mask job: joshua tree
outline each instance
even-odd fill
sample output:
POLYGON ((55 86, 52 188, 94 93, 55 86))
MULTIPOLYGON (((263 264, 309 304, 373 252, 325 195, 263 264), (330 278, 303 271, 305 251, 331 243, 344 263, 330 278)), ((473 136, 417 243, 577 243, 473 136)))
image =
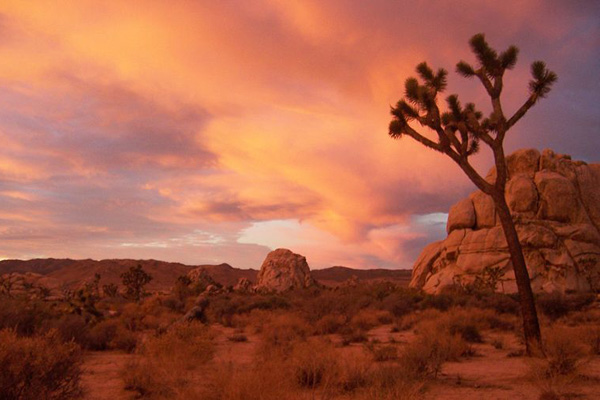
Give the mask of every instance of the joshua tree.
POLYGON ((456 66, 456 72, 467 78, 477 77, 482 84, 491 100, 492 112, 486 119, 472 102, 462 107, 456 94, 446 97, 448 112, 440 112, 437 95, 444 91, 447 85, 447 71, 440 68, 436 73, 424 62, 417 66, 416 70, 423 83, 412 77, 405 81, 405 96, 391 110, 393 118, 389 125, 389 133, 394 139, 406 135, 426 146, 450 157, 479 189, 492 198, 506 238, 517 283, 528 355, 537 356, 543 355, 539 325, 530 280, 522 250, 511 214, 505 198, 505 188, 508 176, 503 145, 506 134, 527 112, 540 99, 546 96, 557 79, 557 75, 547 69, 543 61, 535 61, 531 66, 532 79, 529 83, 529 97, 509 119, 504 114, 500 98, 503 87, 503 77, 506 70, 513 69, 517 60, 518 48, 514 46, 499 54, 487 44, 484 34, 477 34, 470 39, 470 46, 479 64, 475 67, 462 60, 456 66), (478 152, 481 142, 490 147, 494 156, 496 176, 488 181, 477 172, 469 162, 469 157, 478 152), (431 138, 413 128, 410 123, 416 122, 422 127, 432 131, 431 138))
POLYGON ((140 264, 135 267, 130 267, 128 271, 121 274, 122 283, 126 288, 126 296, 138 302, 139 302, 144 295, 144 286, 152 280, 152 276, 145 272, 140 264))

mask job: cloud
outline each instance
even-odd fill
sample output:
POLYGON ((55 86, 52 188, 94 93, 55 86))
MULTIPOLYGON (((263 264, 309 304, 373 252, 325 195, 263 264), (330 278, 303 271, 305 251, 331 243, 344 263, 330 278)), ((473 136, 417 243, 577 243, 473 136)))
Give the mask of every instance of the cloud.
MULTIPOLYGON (((459 92, 463 101, 488 102, 477 82, 465 80, 452 72, 458 59, 473 60, 466 43, 473 33, 484 32, 494 47, 521 46, 521 61, 506 80, 505 110, 514 111, 527 94, 528 63, 541 58, 560 75, 555 90, 512 131, 507 142, 508 152, 521 146, 550 147, 593 162, 598 150, 595 139, 600 117, 594 108, 598 101, 598 6, 592 2, 578 3, 525 1, 445 3, 426 1, 409 4, 379 0, 369 2, 260 0, 253 2, 148 2, 142 7, 133 2, 58 1, 51 9, 42 2, 14 2, 0 6, 0 32, 6 40, 0 45, 0 184, 0 237, 11 243, 0 251, 18 258, 35 253, 78 257, 149 256, 187 262, 223 256, 220 261, 235 260, 244 266, 258 265, 268 248, 298 246, 316 266, 345 263, 351 266, 409 267, 423 245, 444 235, 443 223, 423 223, 420 216, 447 212, 449 206, 474 188, 450 160, 407 139, 393 141, 386 135, 390 107, 403 93, 403 83, 421 60, 450 70, 449 92, 459 92)), ((473 161, 483 175, 492 163, 487 152, 473 161)))

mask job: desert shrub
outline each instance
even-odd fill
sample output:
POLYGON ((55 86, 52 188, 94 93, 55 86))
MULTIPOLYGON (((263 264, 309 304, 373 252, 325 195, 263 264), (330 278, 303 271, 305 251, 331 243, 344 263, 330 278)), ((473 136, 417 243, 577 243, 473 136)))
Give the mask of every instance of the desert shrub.
POLYGON ((292 392, 294 384, 287 370, 280 360, 269 360, 263 363, 253 363, 251 367, 237 368, 232 364, 221 364, 211 369, 206 384, 196 398, 207 400, 289 400, 298 398, 292 392))
POLYGON ((433 325, 431 329, 427 329, 420 333, 413 342, 404 347, 399 356, 399 362, 404 369, 404 374, 417 380, 432 376, 436 378, 444 362, 455 360, 464 355, 470 350, 466 342, 457 334, 449 334, 446 330, 437 329, 433 325))
POLYGON ((349 324, 343 327, 340 331, 342 338, 342 342, 345 346, 351 343, 362 343, 368 341, 368 336, 366 331, 354 325, 349 324))
POLYGON ((43 330, 47 331, 52 329, 56 330, 60 339, 65 342, 74 341, 83 347, 87 347, 88 343, 88 339, 89 327, 84 316, 73 314, 64 314, 57 319, 53 319, 45 321, 43 330))
POLYGON ((600 326, 596 325, 588 325, 590 326, 581 327, 581 334, 583 341, 589 348, 591 355, 600 355, 600 326))
POLYGON ((119 324, 112 339, 109 343, 109 348, 111 349, 122 350, 130 353, 136 350, 138 343, 138 334, 127 329, 119 324))
POLYGON ((285 313, 274 316, 262 329, 262 333, 261 342, 258 349, 258 355, 267 358, 274 356, 285 356, 289 355, 295 343, 305 340, 311 330, 305 320, 294 314, 285 313))
POLYGON ((359 330, 367 331, 383 323, 391 323, 391 316, 388 312, 379 310, 369 309, 364 309, 355 314, 350 321, 350 325, 351 325, 359 330))
POLYGON ((180 313, 184 313, 186 304, 185 305, 185 301, 186 297, 180 298, 179 296, 175 295, 170 295, 172 296, 167 296, 163 298, 162 303, 165 307, 174 312, 180 313))
POLYGON ((417 309, 424 298, 424 295, 419 291, 411 289, 402 289, 392 293, 383 300, 382 304, 382 308, 388 311, 395 316, 400 317, 410 313, 417 309))
POLYGON ((339 332, 346 322, 346 318, 341 315, 337 315, 325 315, 315 323, 315 332, 318 334, 331 334, 339 332))
POLYGON ((338 369, 336 372, 336 385, 341 392, 353 392, 368 385, 373 368, 373 360, 363 353, 358 354, 350 354, 340 358, 338 361, 338 369))
POLYGON ((236 316, 244 314, 248 314, 255 310, 288 310, 291 306, 290 302, 283 296, 274 294, 257 295, 231 294, 226 294, 213 297, 207 310, 208 319, 212 322, 217 322, 229 327, 233 326, 233 322, 236 316))
POLYGON ((42 336, 26 337, 19 337, 15 331, 5 329, 0 332, 0 391, 3 400, 24 399, 63 399, 80 398, 81 394, 80 380, 82 357, 79 346, 72 342, 63 344, 56 331, 51 331, 42 336))
POLYGON ((0 329, 8 328, 15 330, 19 336, 30 336, 34 334, 49 320, 54 319, 59 317, 59 313, 51 309, 48 303, 33 300, 17 299, 12 299, 2 298, 2 307, 0 307, 0 329))
POLYGON ((190 324, 182 324, 175 326, 164 334, 159 336, 148 338, 140 350, 139 357, 127 365, 123 372, 126 389, 135 391, 141 396, 152 398, 159 398, 164 397, 173 398, 191 385, 192 372, 212 359, 214 352, 214 346, 209 328, 199 323, 190 324))
POLYGON ((248 341, 248 337, 245 334, 241 333, 234 333, 234 334, 227 337, 228 340, 234 342, 246 342, 248 341))
POLYGON ((317 340, 313 340, 306 342, 296 343, 291 353, 289 361, 291 365, 292 374, 297 385, 302 388, 314 389, 318 387, 324 390, 330 390, 333 386, 337 368, 337 355, 334 348, 330 344, 317 340))
POLYGON ((422 311, 418 310, 412 313, 406 315, 400 318, 396 325, 399 330, 407 330, 412 328, 421 322, 438 319, 443 315, 439 310, 435 309, 427 309, 422 311))
POLYGON ((518 315, 520 311, 520 307, 516 296, 493 292, 495 293, 488 293, 477 296, 473 296, 466 304, 465 306, 483 309, 491 309, 500 314, 507 314, 518 315))
POLYGON ((374 343, 368 343, 366 346, 367 350, 372 354, 374 361, 379 362, 395 360, 398 358, 398 350, 396 346, 392 345, 378 345, 374 343))
POLYGON ((119 326, 119 321, 115 319, 108 319, 100 322, 90 328, 87 337, 88 348, 92 350, 106 350, 110 348, 117 334, 119 326))
POLYGON ((567 315, 569 312, 576 311, 581 311, 586 306, 590 304, 594 301, 595 297, 593 294, 585 293, 565 294, 557 292, 551 293, 542 293, 537 296, 536 302, 538 307, 542 312, 545 315, 552 320, 556 320, 567 315))
POLYGON ((367 384, 354 398, 362 400, 378 399, 383 400, 410 400, 422 398, 421 393, 424 383, 420 380, 416 380, 406 375, 403 366, 395 365, 386 365, 371 371, 367 384))
POLYGON ((585 349, 578 337, 576 329, 564 327, 556 327, 545 332, 544 339, 544 346, 547 358, 546 362, 545 373, 547 377, 551 377, 570 374, 573 373, 582 362, 585 355, 585 349))

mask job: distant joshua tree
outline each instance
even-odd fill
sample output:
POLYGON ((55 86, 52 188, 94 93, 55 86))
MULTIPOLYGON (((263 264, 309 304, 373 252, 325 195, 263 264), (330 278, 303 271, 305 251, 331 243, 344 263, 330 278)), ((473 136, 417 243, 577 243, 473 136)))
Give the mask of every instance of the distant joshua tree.
POLYGON ((492 112, 486 119, 472 102, 462 107, 456 94, 446 97, 448 111, 442 113, 438 105, 438 94, 443 92, 447 85, 447 70, 439 69, 436 73, 424 62, 417 65, 416 70, 423 83, 412 76, 405 81, 405 95, 391 110, 393 118, 389 125, 389 135, 394 138, 409 136, 425 146, 449 156, 479 189, 492 198, 506 238, 517 283, 522 314, 527 353, 531 356, 543 356, 540 329, 528 272, 522 250, 511 214, 505 198, 505 188, 508 176, 503 145, 506 133, 526 114, 531 107, 548 94, 558 77, 555 73, 547 69, 543 61, 535 61, 531 66, 532 79, 529 83, 529 96, 511 118, 505 117, 500 98, 503 87, 504 72, 514 68, 519 50, 514 46, 499 54, 487 44, 484 34, 477 34, 470 39, 470 46, 478 61, 477 68, 461 60, 456 66, 456 72, 467 78, 477 77, 482 84, 491 100, 492 112), (477 172, 469 162, 469 157, 479 150, 481 141, 493 151, 496 170, 495 182, 489 182, 477 172), (411 126, 412 121, 433 131, 435 139, 431 139, 411 126))
POLYGON ((153 279, 152 276, 145 272, 140 264, 135 267, 130 267, 128 271, 121 274, 122 282, 126 289, 125 295, 138 303, 145 294, 144 287, 153 279))

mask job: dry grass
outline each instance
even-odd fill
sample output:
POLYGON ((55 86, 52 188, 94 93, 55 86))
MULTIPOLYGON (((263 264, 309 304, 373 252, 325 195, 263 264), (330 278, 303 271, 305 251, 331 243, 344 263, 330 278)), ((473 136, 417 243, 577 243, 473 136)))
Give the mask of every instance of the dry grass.
POLYGON ((82 356, 79 346, 72 342, 62 344, 57 331, 51 331, 43 336, 25 337, 18 337, 14 330, 1 330, 0 335, 0 393, 3 400, 14 400, 42 399, 53 400, 79 398, 82 394, 80 383, 82 356))
POLYGON ((212 359, 214 352, 214 346, 210 330, 205 326, 199 323, 177 325, 161 336, 149 338, 141 347, 139 356, 125 368, 123 372, 126 389, 134 391, 146 398, 184 398, 194 391, 193 380, 194 372, 212 359))

